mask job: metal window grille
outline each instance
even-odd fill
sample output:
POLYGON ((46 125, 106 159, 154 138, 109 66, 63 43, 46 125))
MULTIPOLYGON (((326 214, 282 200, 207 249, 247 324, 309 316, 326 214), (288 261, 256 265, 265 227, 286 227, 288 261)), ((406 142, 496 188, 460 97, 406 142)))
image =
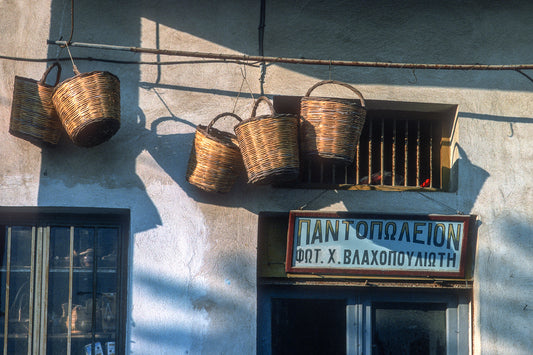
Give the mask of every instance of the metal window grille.
POLYGON ((441 167, 440 145, 442 137, 440 121, 417 119, 403 119, 372 117, 368 117, 357 146, 354 163, 348 166, 341 166, 326 161, 310 160, 303 159, 302 163, 303 169, 301 184, 313 186, 341 186, 352 185, 385 186, 432 188, 442 189, 442 184, 440 171, 441 167))
MULTIPOLYGON (((284 187, 306 188, 359 189, 406 190, 416 189, 449 191, 451 180, 450 144, 453 138, 458 105, 448 104, 416 103, 366 100, 367 116, 357 147, 353 163, 348 166, 340 165, 324 160, 301 157, 301 173, 298 181, 284 187)), ((300 115, 300 96, 274 96, 273 100, 275 112, 300 115)))

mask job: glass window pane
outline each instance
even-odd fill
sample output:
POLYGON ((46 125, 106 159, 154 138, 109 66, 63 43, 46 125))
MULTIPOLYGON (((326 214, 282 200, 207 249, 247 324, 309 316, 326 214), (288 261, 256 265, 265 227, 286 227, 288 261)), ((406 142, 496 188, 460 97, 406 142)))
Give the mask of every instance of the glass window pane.
POLYGON ((74 243, 74 247, 75 253, 78 257, 79 266, 82 268, 92 269, 93 267, 94 256, 95 236, 95 232, 94 228, 75 228, 74 243))
POLYGON ((6 286, 7 254, 7 230, 6 226, 1 225, 0 228, 0 278, 1 287, 0 294, 0 308, 1 316, 0 323, 1 330, 3 336, 5 309, 5 302, 6 286))
POLYGON ((49 259, 50 267, 60 269, 68 268, 70 264, 70 227, 50 227, 50 244, 49 259))
POLYGON ((272 354, 346 354, 346 300, 305 299, 272 299, 272 317, 271 321, 272 335, 272 354))
POLYGON ((0 293, 0 298, 2 302, 2 313, 0 329, 2 337, 2 341, 1 346, 4 346, 5 317, 8 316, 7 343, 8 353, 26 353, 28 348, 28 340, 30 320, 30 307, 31 303, 30 296, 31 262, 31 250, 33 234, 31 227, 20 227, 16 226, 11 228, 11 247, 8 251, 8 241, 7 234, 9 227, 3 227, 1 231, 2 236, 0 241, 2 265, 1 270, 1 281, 2 285, 0 293), (6 293, 6 285, 9 284, 9 294, 6 293), (7 258, 10 253, 10 261, 9 266, 7 258), (7 275, 8 267, 11 272, 7 275))
POLYGON ((31 266, 31 256, 32 234, 32 227, 12 227, 11 250, 11 267, 21 267, 29 269, 31 266))
POLYGON ((53 354, 64 352, 67 346, 67 334, 69 322, 68 316, 69 308, 69 272, 72 271, 72 294, 70 311, 72 315, 70 320, 71 332, 71 350, 73 354, 85 354, 86 348, 90 346, 94 349, 107 349, 114 346, 117 336, 118 323, 117 310, 117 257, 119 228, 74 227, 73 255, 73 269, 69 270, 70 234, 70 227, 51 227, 50 246, 49 303, 48 317, 49 327, 47 343, 47 354, 53 354))
MULTIPOLYGON (((47 332, 48 336, 47 343, 47 354, 63 353, 66 352, 67 345, 66 340, 68 321, 69 275, 70 267, 70 227, 50 227, 49 273, 48 282, 48 308, 47 312, 48 320, 48 327, 47 332)), ((74 267, 78 265, 73 264, 74 267)))
MULTIPOLYGON (((70 227, 57 227, 52 226, 50 229, 50 237, 48 289, 48 307, 47 314, 48 318, 47 341, 46 349, 48 354, 66 353, 67 347, 67 334, 69 321, 68 316, 70 257, 70 227)), ((77 259, 73 257, 73 268, 77 267, 77 259)))
POLYGON ((433 303, 374 303, 373 308, 373 355, 395 354, 416 355, 437 355, 446 354, 446 305, 433 303))
POLYGON ((72 308, 71 310, 72 314, 71 326, 73 337, 71 341, 71 350, 73 354, 80 353, 83 349, 85 345, 91 343, 95 331, 93 321, 96 316, 94 293, 94 284, 96 280, 94 274, 94 266, 95 228, 87 227, 76 227, 74 231, 74 248, 78 267, 76 267, 73 273, 72 308))
POLYGON ((97 271, 97 307, 100 317, 97 321, 98 323, 96 329, 102 332, 106 343, 114 340, 115 332, 118 327, 117 322, 118 322, 116 304, 118 283, 116 269, 117 262, 118 228, 99 228, 97 232, 97 246, 96 261, 98 266, 97 271))
POLYGON ((97 262, 99 267, 116 268, 117 259, 118 237, 119 232, 118 228, 99 228, 97 234, 97 249, 96 256, 97 262))

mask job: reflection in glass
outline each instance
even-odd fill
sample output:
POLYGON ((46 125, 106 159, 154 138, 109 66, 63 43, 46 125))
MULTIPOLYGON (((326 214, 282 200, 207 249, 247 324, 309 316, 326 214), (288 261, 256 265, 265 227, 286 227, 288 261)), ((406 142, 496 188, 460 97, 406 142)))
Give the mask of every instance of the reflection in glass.
POLYGON ((50 263, 48 305, 48 323, 47 354, 55 354, 64 352, 68 345, 70 327, 70 348, 73 354, 84 353, 84 349, 87 345, 99 343, 106 347, 108 343, 114 343, 116 339, 116 330, 118 326, 118 320, 116 307, 117 299, 117 268, 118 228, 74 227, 71 242, 71 227, 50 227, 50 263), (71 269, 69 256, 72 248, 72 267, 71 269))
POLYGON ((92 269, 94 261, 95 236, 95 232, 94 228, 75 228, 74 243, 74 249, 79 259, 79 266, 83 268, 88 268, 92 269))
POLYGON ((346 350, 346 300, 298 299, 272 299, 272 321, 271 325, 272 339, 272 354, 326 354, 330 355, 339 354, 345 354, 346 350))
POLYGON ((108 267, 115 268, 117 264, 117 259, 118 237, 119 230, 116 228, 100 228, 98 230, 96 256, 98 265, 101 267, 108 267))
POLYGON ((8 353, 27 353, 30 322, 31 299, 30 284, 31 277, 32 243, 34 236, 32 227, 11 227, 1 226, 0 230, 1 284, 0 296, 1 302, 1 308, 0 329, 2 336, 1 345, 3 349, 7 340, 7 349, 8 353), (5 322, 6 316, 8 320, 7 325, 7 333, 5 327, 5 322))
POLYGON ((49 257, 50 267, 55 268, 68 268, 70 264, 70 227, 50 227, 50 248, 49 257))
POLYGON ((373 349, 372 354, 377 355, 394 354, 417 355, 446 355, 446 305, 433 303, 375 303, 373 307, 373 349))
POLYGON ((30 268, 31 264, 31 256, 32 234, 32 227, 12 227, 11 248, 11 267, 14 268, 19 267, 30 268))

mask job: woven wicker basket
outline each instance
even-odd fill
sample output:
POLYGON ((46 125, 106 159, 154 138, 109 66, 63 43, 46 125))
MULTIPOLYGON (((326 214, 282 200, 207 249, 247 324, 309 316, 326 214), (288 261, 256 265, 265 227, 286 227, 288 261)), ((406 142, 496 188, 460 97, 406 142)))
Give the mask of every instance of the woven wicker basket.
POLYGON ((248 182, 260 184, 284 182, 295 180, 299 174, 298 122, 298 118, 291 115, 281 115, 275 114, 272 104, 267 97, 261 96, 254 104, 251 117, 238 124, 235 128, 236 133, 248 177, 248 182), (269 106, 272 114, 255 117, 256 111, 259 103, 265 101, 269 106))
POLYGON ((61 75, 61 65, 57 62, 47 68, 40 81, 21 77, 15 76, 12 107, 11 111, 9 131, 12 135, 25 139, 38 145, 48 144, 53 146, 59 142, 62 132, 62 128, 52 101, 52 96, 54 88, 58 83, 61 75), (46 84, 47 76, 55 66, 57 69, 57 77, 54 86, 46 84))
POLYGON ((301 100, 301 123, 300 127, 302 156, 316 156, 327 159, 333 159, 336 163, 351 164, 354 159, 356 149, 366 117, 365 101, 361 93, 350 85, 338 81, 329 80, 319 82, 310 88, 306 94, 301 100), (316 88, 325 84, 336 84, 348 88, 358 96, 360 100, 337 98, 310 97, 311 92, 316 88))
POLYGON ((186 176, 186 180, 190 183, 206 191, 224 193, 230 191, 234 183, 238 177, 243 171, 243 166, 242 159, 235 135, 221 131, 212 127, 215 122, 222 117, 229 116, 236 118, 238 121, 242 121, 240 117, 232 113, 223 113, 218 115, 206 126, 199 125, 196 130, 195 137, 189 158, 186 176))
POLYGON ((64 81, 55 88, 52 99, 58 115, 67 134, 76 145, 90 147, 100 144, 110 139, 120 128, 120 81, 115 75, 104 71, 96 71, 80 74, 75 70, 76 75, 64 81))

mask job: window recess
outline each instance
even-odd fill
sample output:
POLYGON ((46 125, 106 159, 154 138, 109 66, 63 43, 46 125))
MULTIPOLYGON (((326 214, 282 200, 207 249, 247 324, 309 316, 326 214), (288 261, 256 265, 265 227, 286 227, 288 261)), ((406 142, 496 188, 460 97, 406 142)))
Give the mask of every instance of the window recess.
POLYGON ((363 288, 344 287, 274 286, 261 286, 258 291, 258 302, 257 353, 265 355, 292 354, 345 354, 349 355, 414 354, 444 355, 449 354, 469 354, 471 341, 470 333, 471 293, 465 290, 430 290, 363 288))
MULTIPOLYGON (((283 187, 340 189, 355 190, 399 190, 451 191, 456 187, 451 184, 453 172, 453 162, 451 158, 451 148, 454 138, 454 129, 457 112, 457 105, 447 104, 417 103, 371 100, 366 100, 367 118, 357 148, 354 163, 348 166, 337 165, 326 161, 301 159, 301 173, 298 182, 283 185, 283 187)), ((276 113, 300 114, 300 96, 275 96, 273 102, 276 113)))

